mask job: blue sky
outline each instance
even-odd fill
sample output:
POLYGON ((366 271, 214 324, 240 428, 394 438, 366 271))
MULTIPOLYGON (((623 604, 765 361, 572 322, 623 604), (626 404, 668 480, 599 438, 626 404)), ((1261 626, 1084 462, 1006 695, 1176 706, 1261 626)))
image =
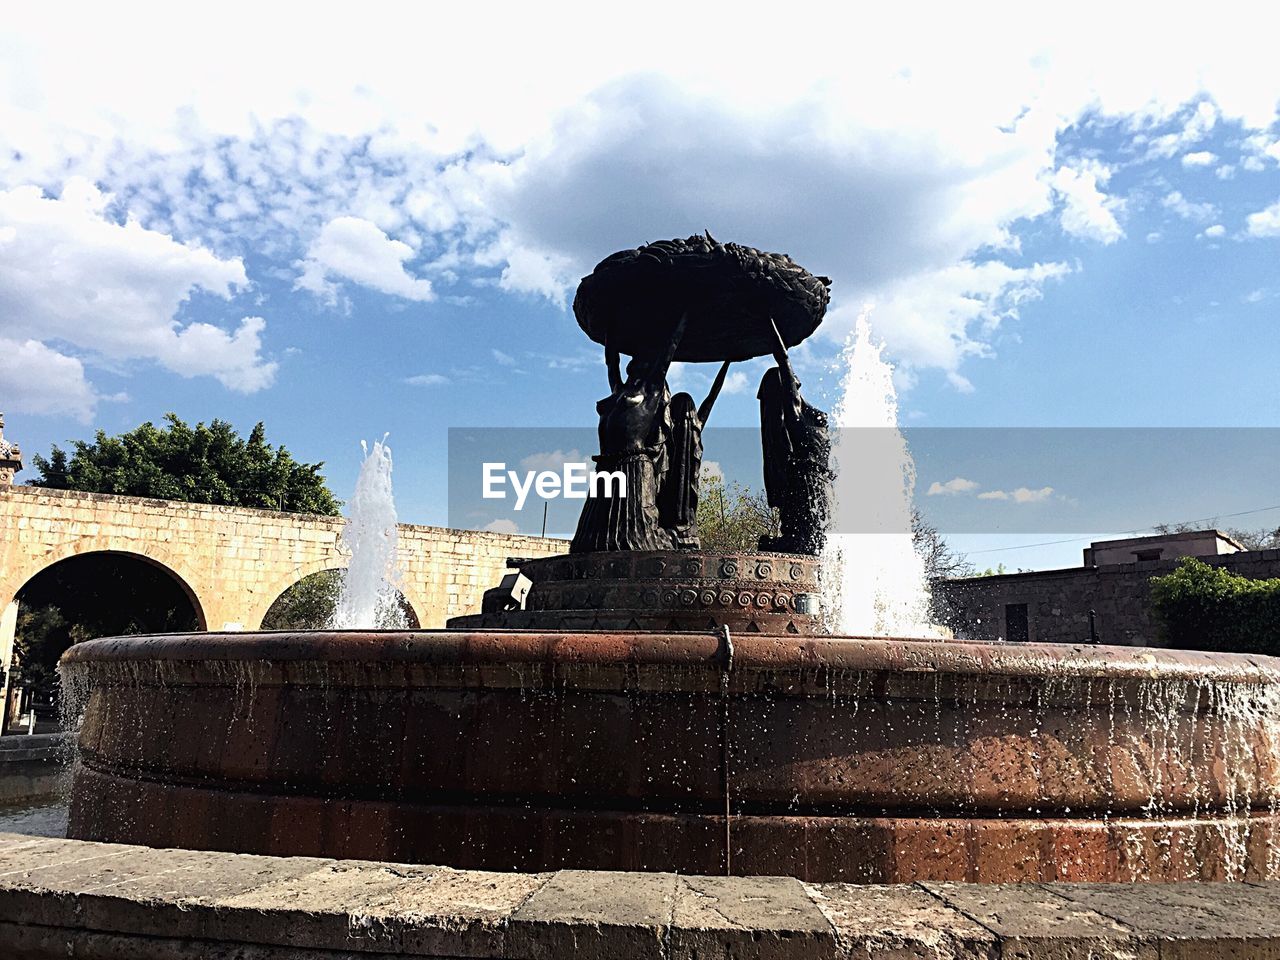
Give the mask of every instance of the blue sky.
MULTIPOLYGON (((708 229, 719 238, 785 252, 835 280, 830 318, 797 357, 807 391, 831 404, 840 349, 864 303, 896 371, 905 427, 1276 427, 1280 314, 1280 69, 1270 44, 1279 32, 1256 7, 1216 6, 1207 22, 1082 6, 1050 15, 1004 4, 951 13, 905 9, 841 24, 828 7, 730 8, 647 5, 647 20, 573 4, 425 13, 415 6, 371 6, 354 22, 338 8, 225 4, 200 16, 128 3, 108 11, 86 5, 65 24, 19 13, 0 32, 0 408, 26 451, 176 413, 189 420, 266 421, 270 437, 325 468, 340 497, 353 486, 361 439, 390 433, 402 519, 445 523, 449 427, 589 427, 605 382, 598 350, 580 333, 568 308, 577 278, 614 249, 708 229)), ((1222 507, 1205 510, 1200 495, 1152 497, 1173 521, 1271 504, 1222 469, 1222 507)), ((760 362, 737 369, 715 413, 717 426, 752 426, 760 362)), ((986 489, 1066 490, 1070 476, 997 461, 980 480, 986 489)), ((1077 563, 1082 543, 983 555, 982 565, 1037 566, 1077 563)), ((921 459, 920 503, 930 485, 955 479, 921 459)), ((697 393, 708 373, 684 368, 675 379, 697 393)), ((1279 510, 1248 525, 1280 524, 1279 510)))

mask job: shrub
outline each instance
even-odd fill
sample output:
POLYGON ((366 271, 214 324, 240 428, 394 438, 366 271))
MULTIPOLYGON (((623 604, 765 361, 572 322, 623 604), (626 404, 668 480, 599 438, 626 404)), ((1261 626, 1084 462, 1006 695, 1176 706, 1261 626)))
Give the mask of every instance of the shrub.
POLYGON ((1280 655, 1280 579, 1250 579, 1193 558, 1184 558, 1174 572, 1151 580, 1152 607, 1162 639, 1172 648, 1280 655))

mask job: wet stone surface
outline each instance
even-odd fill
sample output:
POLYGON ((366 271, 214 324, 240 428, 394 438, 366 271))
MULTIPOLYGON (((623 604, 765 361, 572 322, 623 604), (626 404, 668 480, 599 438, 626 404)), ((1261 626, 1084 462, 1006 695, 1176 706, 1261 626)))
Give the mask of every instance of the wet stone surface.
POLYGON ((349 958, 386 955, 446 958, 700 958, 932 958, 1055 960, 1175 958, 1273 958, 1280 954, 1280 883, 974 885, 949 883, 902 885, 806 884, 791 878, 679 876, 673 874, 570 871, 536 874, 459 871, 445 867, 183 851, 0 834, 0 956, 22 958, 65 956, 88 958, 349 958))

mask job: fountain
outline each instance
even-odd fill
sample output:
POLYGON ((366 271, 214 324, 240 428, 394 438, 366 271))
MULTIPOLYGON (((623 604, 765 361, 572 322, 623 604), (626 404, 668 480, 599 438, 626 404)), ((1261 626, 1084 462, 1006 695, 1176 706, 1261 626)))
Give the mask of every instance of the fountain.
MULTIPOLYGON (((83 715, 69 821, 71 837, 149 845, 532 871, 574 868, 782 875, 849 882, 1280 879, 1276 825, 1280 782, 1280 665, 1266 658, 1126 648, 987 643, 828 633, 816 604, 824 589, 825 520, 830 512, 827 417, 804 401, 786 354, 822 321, 829 284, 784 258, 705 237, 652 244, 605 259, 580 287, 574 310, 587 335, 604 344, 611 395, 600 402, 600 467, 627 477, 626 501, 588 500, 568 555, 515 563, 524 582, 488 590, 481 612, 452 620, 448 630, 185 635, 99 639, 71 648, 63 672, 83 715), (781 531, 754 550, 727 554, 700 550, 695 519, 702 433, 727 364, 765 353, 777 360, 760 388, 767 493, 782 515, 781 531), (668 391, 664 373, 672 360, 721 362, 721 375, 702 403, 668 391)), ((841 584, 859 590, 859 572, 846 555, 841 584)))
POLYGON ((398 530, 391 481, 392 457, 384 435, 383 440, 374 442, 372 451, 363 440, 361 445, 365 455, 349 510, 349 518, 342 534, 343 545, 351 554, 352 559, 343 576, 330 627, 337 630, 366 627, 401 628, 407 626, 398 590, 398 576, 395 565, 398 530))

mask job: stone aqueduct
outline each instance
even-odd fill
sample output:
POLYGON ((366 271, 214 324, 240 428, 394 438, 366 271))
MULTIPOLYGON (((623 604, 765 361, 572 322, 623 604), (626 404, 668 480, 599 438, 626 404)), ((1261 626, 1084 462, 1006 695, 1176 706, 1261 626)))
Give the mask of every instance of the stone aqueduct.
MULTIPOLYGON (((343 520, 338 518, 16 486, 0 487, 0 651, 11 638, 18 591, 37 574, 62 560, 96 551, 137 556, 166 570, 186 590, 203 629, 257 630, 272 603, 293 584, 312 573, 345 566, 348 558, 338 547, 343 520)), ((564 540, 401 524, 398 536, 403 595, 423 627, 441 627, 448 617, 478 611, 483 590, 498 583, 509 556, 538 557, 565 551, 564 540)))

